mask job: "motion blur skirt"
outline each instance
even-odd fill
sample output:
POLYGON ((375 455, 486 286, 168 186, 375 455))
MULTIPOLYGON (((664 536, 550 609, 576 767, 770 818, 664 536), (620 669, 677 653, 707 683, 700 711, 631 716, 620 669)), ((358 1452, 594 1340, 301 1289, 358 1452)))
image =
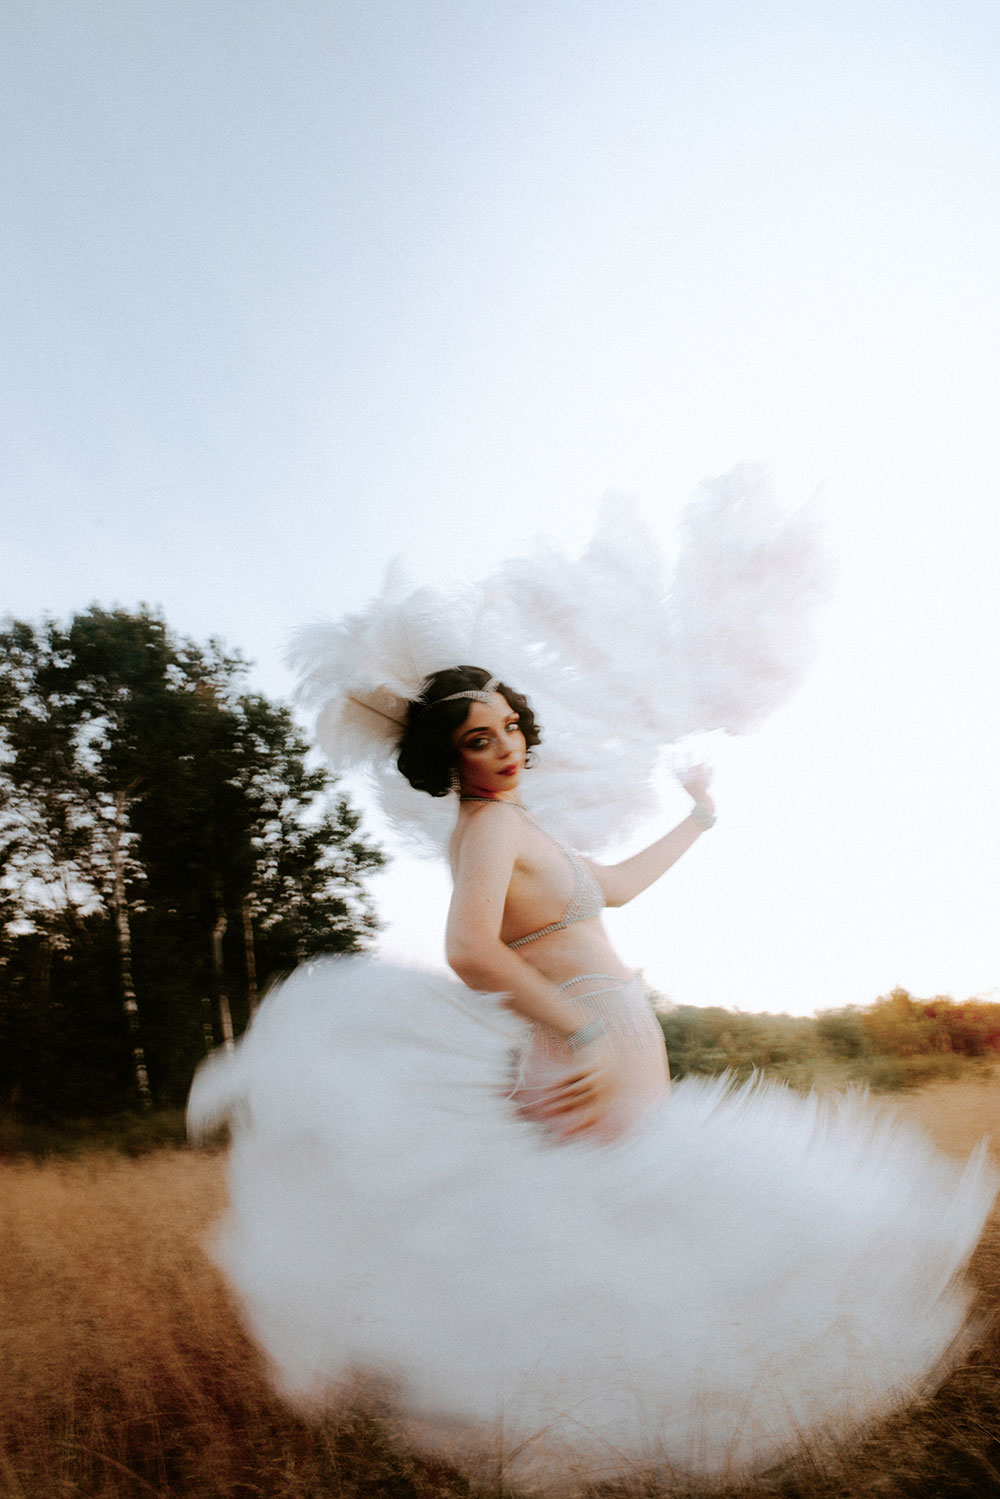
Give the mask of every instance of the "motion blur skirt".
MULTIPOLYGON (((996 1190, 981 1152, 961 1171, 917 1132, 875 1115, 860 1096, 826 1101, 767 1084, 731 1089, 724 1081, 684 1080, 667 1096, 646 1089, 629 1130, 611 1141, 559 1143, 533 1120, 518 1094, 519 1058, 537 1054, 530 1031, 493 997, 475 994, 451 979, 352 957, 307 964, 266 1001, 237 1050, 207 1062, 194 1083, 189 1116, 196 1132, 228 1118, 233 1129, 229 1211, 213 1247, 283 1395, 306 1414, 328 1411, 358 1374, 380 1380, 417 1442, 453 1457, 502 1458, 507 1477, 595 1481, 651 1466, 684 1479, 729 1479, 773 1464, 804 1446, 819 1450, 927 1391, 962 1345, 969 1298, 959 1279, 996 1190)), ((644 1052, 647 1082, 655 1040, 628 1021, 620 1044, 644 1052)), ((601 1014, 635 1008, 636 985, 601 993, 601 1014)))

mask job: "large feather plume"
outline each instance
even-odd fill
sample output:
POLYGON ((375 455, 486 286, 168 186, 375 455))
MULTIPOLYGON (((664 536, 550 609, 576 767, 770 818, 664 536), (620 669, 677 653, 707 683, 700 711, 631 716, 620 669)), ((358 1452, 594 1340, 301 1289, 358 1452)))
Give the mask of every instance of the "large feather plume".
POLYGON ((306 627, 294 639, 289 656, 300 677, 300 698, 317 711, 319 742, 338 768, 364 766, 373 775, 384 810, 400 830, 439 850, 455 820, 452 802, 413 791, 394 768, 407 707, 429 672, 463 663, 481 666, 529 697, 544 734, 525 788, 526 797, 545 825, 579 849, 597 851, 653 808, 653 775, 662 752, 688 737, 717 729, 736 734, 752 731, 796 690, 811 658, 813 607, 825 592, 827 564, 809 508, 787 519, 772 504, 767 471, 747 465, 705 485, 684 516, 684 540, 673 578, 667 582, 654 540, 637 515, 621 506, 605 508, 597 535, 577 560, 544 545, 528 556, 509 560, 480 585, 445 591, 413 587, 394 566, 379 597, 338 623, 306 627))

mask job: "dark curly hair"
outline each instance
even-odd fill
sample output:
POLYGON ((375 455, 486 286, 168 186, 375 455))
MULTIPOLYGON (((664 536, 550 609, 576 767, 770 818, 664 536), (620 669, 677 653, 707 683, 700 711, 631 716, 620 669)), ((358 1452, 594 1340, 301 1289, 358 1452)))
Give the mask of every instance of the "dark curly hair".
MULTIPOLYGON (((398 746, 397 767, 413 787, 437 797, 446 795, 452 788, 452 772, 458 760, 458 751, 452 741, 453 734, 466 720, 471 704, 470 699, 441 700, 457 692, 483 689, 491 679, 491 674, 481 668, 464 665, 434 672, 425 680, 420 698, 410 704, 403 735, 398 746)), ((518 715, 528 750, 540 743, 541 736, 526 698, 503 683, 497 683, 495 690, 518 715)), ((525 765, 531 764, 529 752, 525 765)))

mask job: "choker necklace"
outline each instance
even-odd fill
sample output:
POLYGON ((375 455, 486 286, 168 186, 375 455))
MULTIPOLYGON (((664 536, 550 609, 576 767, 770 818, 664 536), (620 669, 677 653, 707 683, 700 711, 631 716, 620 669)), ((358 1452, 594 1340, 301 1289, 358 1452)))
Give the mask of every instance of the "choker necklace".
POLYGON ((500 797, 492 797, 480 795, 464 793, 460 795, 460 802, 496 803, 513 806, 519 810, 526 811, 528 810, 523 803, 512 801, 507 801, 500 797))

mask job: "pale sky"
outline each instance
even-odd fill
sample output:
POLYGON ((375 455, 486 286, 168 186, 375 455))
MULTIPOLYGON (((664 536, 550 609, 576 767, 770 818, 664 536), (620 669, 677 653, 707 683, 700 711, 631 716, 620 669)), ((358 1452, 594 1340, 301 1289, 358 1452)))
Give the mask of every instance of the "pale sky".
MULTIPOLYGON (((1000 622, 997 430, 1000 407, 1000 8, 974 0, 687 0, 449 0, 7 0, 0 21, 2 471, 2 610, 33 619, 98 603, 160 606, 173 629, 200 639, 217 634, 255 659, 254 685, 278 697, 292 691, 281 653, 293 626, 362 604, 398 552, 418 581, 481 576, 544 530, 571 550, 585 544, 605 494, 633 495, 670 548, 678 511, 698 481, 743 459, 771 461, 790 506, 822 484, 840 582, 807 687, 757 735, 725 746, 716 771, 720 823, 657 888, 608 920, 624 956, 678 1002, 799 1011, 870 1000, 901 983, 917 994, 1000 995, 996 913, 1000 896, 1000 622)), ((389 953, 438 962, 447 881, 404 853, 375 885, 389 953)))

